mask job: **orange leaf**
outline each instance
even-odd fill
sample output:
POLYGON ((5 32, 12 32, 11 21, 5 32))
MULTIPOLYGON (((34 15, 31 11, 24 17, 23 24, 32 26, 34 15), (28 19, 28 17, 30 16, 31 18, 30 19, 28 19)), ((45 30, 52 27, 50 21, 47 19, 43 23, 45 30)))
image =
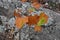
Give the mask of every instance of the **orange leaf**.
POLYGON ((37 2, 35 2, 31 5, 35 8, 38 9, 41 7, 41 4, 37 2))
POLYGON ((43 11, 40 15, 40 18, 39 19, 45 18, 43 19, 45 19, 45 23, 47 23, 48 19, 48 17, 43 11))
POLYGON ((22 22, 23 19, 19 17, 17 17, 15 23, 17 28, 20 29, 22 28, 22 26, 23 20, 22 22))
POLYGON ((34 29, 36 32, 41 32, 42 31, 42 27, 38 26, 35 26, 34 29))
POLYGON ((22 28, 24 24, 28 22, 28 17, 17 17, 15 23, 17 28, 20 29, 22 28))
POLYGON ((30 25, 37 24, 39 17, 38 15, 34 16, 28 16, 28 24, 30 25))

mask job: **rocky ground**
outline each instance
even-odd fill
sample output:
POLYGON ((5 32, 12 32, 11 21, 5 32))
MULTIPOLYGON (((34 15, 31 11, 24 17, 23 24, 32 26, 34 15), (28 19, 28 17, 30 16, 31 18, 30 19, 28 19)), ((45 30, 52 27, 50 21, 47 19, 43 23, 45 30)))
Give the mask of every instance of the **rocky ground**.
MULTIPOLYGON (((21 30, 21 35, 20 36, 21 38, 24 38, 24 39, 21 39, 21 40, 60 40, 60 14, 55 12, 52 12, 52 10, 50 12, 53 13, 54 16, 53 17, 55 17, 55 21, 56 21, 56 26, 52 26, 53 27, 53 30, 49 28, 45 28, 45 29, 44 28, 42 32, 36 33, 36 32, 35 33, 33 29, 31 29, 29 30, 28 26, 27 28, 24 28, 21 30), (24 37, 25 37, 25 38, 24 37)), ((2 10, 1 10, 1 8, 0 8, 0 11, 2 11, 2 12, 0 13, 2 15, 4 14, 6 16, 12 17, 13 15, 11 12, 12 12, 12 10, 9 10, 9 12, 8 12, 9 14, 7 14, 7 10, 4 9, 2 8, 2 10), (2 11, 2 10, 4 10, 2 11), (2 14, 2 13, 4 13, 2 14), (4 11, 4 12, 3 12, 4 11), (10 13, 11 13, 11 14, 10 13)), ((1 33, 0 33, 0 40, 13 40, 13 39, 10 39, 6 37, 7 36, 1 33)), ((48 12, 48 11, 46 10, 48 12)))

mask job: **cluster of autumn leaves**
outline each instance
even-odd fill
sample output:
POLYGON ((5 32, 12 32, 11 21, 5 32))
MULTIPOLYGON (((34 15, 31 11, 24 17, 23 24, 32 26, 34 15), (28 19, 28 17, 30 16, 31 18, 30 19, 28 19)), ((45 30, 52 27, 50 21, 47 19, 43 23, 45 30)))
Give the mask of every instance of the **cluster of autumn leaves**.
MULTIPOLYGON (((18 12, 20 12, 20 11, 19 9, 17 13, 15 9, 14 13, 15 18, 16 16, 15 23, 17 28, 22 29, 22 28, 24 24, 28 24, 30 28, 31 24, 32 25, 36 26, 34 28, 34 30, 38 32, 42 31, 42 29, 41 25, 47 23, 48 19, 48 16, 43 12, 41 12, 39 16, 37 15, 31 16, 33 15, 27 16, 22 17, 18 12)), ((36 3, 33 3, 34 8, 38 9, 39 7, 40 9, 40 4, 36 3)), ((32 11, 33 10, 28 11, 31 13, 32 11)))
POLYGON ((34 30, 37 31, 41 31, 42 29, 41 25, 47 23, 48 19, 48 17, 45 13, 41 13, 40 16, 36 15, 32 16, 28 16, 22 17, 18 15, 20 14, 15 15, 16 17, 15 23, 17 28, 21 29, 22 28, 24 24, 28 24, 30 28, 31 25, 35 25, 34 30))

